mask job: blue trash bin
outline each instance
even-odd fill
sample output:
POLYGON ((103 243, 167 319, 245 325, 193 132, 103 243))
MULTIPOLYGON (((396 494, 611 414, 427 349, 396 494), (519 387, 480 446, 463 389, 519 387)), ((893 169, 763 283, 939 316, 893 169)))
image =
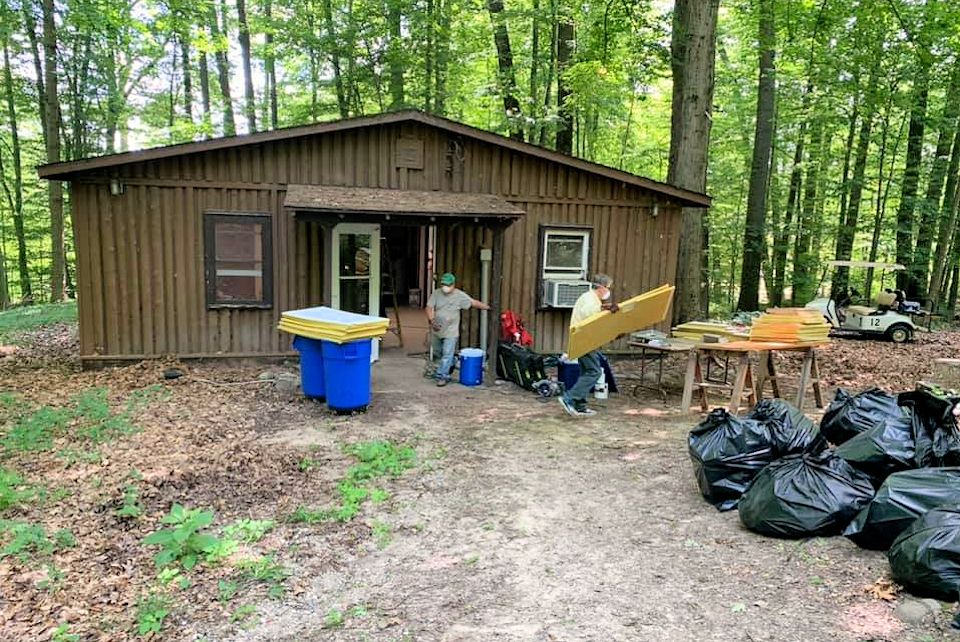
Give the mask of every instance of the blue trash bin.
POLYGON ((369 405, 371 398, 371 338, 340 344, 325 340, 322 343, 323 363, 328 408, 337 412, 351 412, 365 409, 369 405))
POLYGON ((322 345, 322 341, 299 336, 294 337, 293 346, 300 354, 301 389, 306 397, 322 400, 326 398, 322 345))
POLYGON ((459 380, 462 385, 469 386, 476 386, 482 384, 483 374, 483 363, 484 351, 478 348, 465 348, 460 350, 460 371, 459 380))

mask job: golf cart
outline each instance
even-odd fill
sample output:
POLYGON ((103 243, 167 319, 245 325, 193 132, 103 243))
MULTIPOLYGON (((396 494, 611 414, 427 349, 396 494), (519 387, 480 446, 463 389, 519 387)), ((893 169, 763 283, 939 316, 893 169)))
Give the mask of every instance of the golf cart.
MULTIPOLYGON (((902 290, 883 290, 876 296, 875 306, 855 305, 853 299, 860 294, 851 288, 850 294, 840 293, 830 297, 819 297, 806 304, 805 308, 818 310, 835 330, 862 335, 882 336, 896 344, 911 341, 918 328, 911 315, 921 313, 919 303, 906 301, 902 290)), ((906 269, 903 265, 898 264, 858 261, 829 261, 828 269, 839 267, 858 268, 870 268, 897 271, 906 269)))

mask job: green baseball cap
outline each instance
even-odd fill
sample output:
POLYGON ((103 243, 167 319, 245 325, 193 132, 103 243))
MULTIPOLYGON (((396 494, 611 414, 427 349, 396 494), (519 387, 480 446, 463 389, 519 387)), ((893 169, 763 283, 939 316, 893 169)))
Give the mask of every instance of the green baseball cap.
POLYGON ((442 275, 440 279, 441 285, 453 285, 456 280, 455 274, 448 272, 442 275))

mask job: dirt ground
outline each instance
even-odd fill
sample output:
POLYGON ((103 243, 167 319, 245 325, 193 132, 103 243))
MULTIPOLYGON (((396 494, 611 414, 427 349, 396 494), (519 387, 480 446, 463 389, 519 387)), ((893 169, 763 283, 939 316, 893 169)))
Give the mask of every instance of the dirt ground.
MULTIPOLYGON (((385 641, 688 640, 919 641, 955 639, 949 628, 952 606, 920 625, 907 625, 893 615, 896 602, 878 600, 865 589, 889 575, 885 554, 862 550, 843 538, 784 541, 755 536, 739 524, 736 511, 720 513, 700 499, 686 450, 686 436, 698 417, 678 412, 676 397, 612 395, 594 419, 570 419, 555 400, 544 403, 509 384, 437 388, 421 377, 419 360, 389 354, 375 369, 374 400, 367 414, 335 417, 321 405, 252 382, 265 367, 225 368, 181 365, 186 376, 165 384, 171 395, 140 414, 143 431, 116 444, 100 465, 64 466, 51 459, 7 462, 34 476, 75 490, 62 510, 23 509, 24 516, 75 529, 78 547, 55 558, 71 582, 53 596, 32 584, 36 572, 8 559, 0 563, 0 639, 51 639, 53 626, 67 621, 83 640, 131 640, 135 604, 157 572, 141 542, 174 501, 217 509, 217 524, 239 517, 273 518, 278 527, 255 546, 257 552, 273 551, 292 572, 285 597, 277 601, 254 587, 227 604, 216 601, 216 588, 229 569, 197 567, 190 587, 172 595, 174 605, 157 639, 218 642, 354 640, 385 641), (362 514, 349 523, 291 524, 285 520, 296 506, 328 503, 349 462, 340 446, 378 438, 415 446, 419 465, 384 484, 391 497, 382 504, 365 504, 362 514), (143 474, 144 517, 135 524, 118 524, 103 507, 114 506, 131 467, 143 474), (306 471, 297 468, 306 456, 321 464, 306 471), (232 618, 242 603, 252 615, 232 618)), ((90 386, 103 385, 116 392, 160 381, 163 364, 147 364, 95 373, 81 373, 53 359, 6 367, 2 387, 44 404, 90 386)))

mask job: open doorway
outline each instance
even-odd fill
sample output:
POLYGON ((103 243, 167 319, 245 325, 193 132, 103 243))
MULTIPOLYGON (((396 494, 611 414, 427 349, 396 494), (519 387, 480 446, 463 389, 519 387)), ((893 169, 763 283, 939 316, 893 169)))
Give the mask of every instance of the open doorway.
POLYGON ((429 226, 407 225, 381 225, 381 309, 383 316, 390 318, 392 331, 383 340, 384 349, 401 348, 407 354, 423 353, 428 347, 428 326, 423 309, 432 289, 433 228, 429 226))

